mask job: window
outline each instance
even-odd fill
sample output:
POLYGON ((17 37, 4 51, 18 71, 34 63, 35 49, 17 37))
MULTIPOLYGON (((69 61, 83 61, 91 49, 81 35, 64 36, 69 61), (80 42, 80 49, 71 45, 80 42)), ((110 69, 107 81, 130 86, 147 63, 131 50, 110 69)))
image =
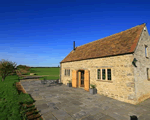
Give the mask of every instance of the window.
POLYGON ((97 75, 98 73, 97 78, 97 79, 101 79, 101 69, 97 69, 97 75))
POLYGON ((109 68, 105 69, 97 69, 97 80, 101 80, 110 81, 112 80, 111 69, 109 68))
POLYGON ((148 47, 149 46, 145 45, 145 57, 148 57, 148 47))
POLYGON ((65 74, 64 72, 65 76, 70 76, 70 69, 65 69, 65 74))
POLYGON ((107 79, 110 80, 111 80, 111 69, 107 69, 107 79))
POLYGON ((148 67, 147 70, 147 79, 150 80, 150 71, 148 67))
POLYGON ((105 74, 105 69, 102 69, 102 78, 104 81, 106 77, 105 74))

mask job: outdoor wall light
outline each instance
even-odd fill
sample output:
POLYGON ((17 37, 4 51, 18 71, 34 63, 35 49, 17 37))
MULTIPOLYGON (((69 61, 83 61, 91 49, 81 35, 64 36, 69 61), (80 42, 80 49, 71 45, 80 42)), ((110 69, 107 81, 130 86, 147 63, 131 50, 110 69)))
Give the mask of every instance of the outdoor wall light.
POLYGON ((132 63, 136 68, 137 66, 136 65, 137 59, 135 57, 132 62, 132 63))

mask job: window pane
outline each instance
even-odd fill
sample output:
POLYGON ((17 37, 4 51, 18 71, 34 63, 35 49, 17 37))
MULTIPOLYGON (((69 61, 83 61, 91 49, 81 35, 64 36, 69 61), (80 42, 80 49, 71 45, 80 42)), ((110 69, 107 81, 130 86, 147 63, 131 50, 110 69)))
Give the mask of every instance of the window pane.
POLYGON ((148 71, 149 71, 147 67, 147 79, 149 79, 149 75, 148 71))
POLYGON ((68 68, 66 71, 66 75, 68 76, 68 68))
POLYGON ((147 46, 145 46, 145 57, 149 57, 147 55, 147 46))
POLYGON ((69 77, 69 70, 67 70, 67 74, 69 77))
POLYGON ((97 79, 101 79, 101 73, 100 69, 97 69, 97 79))
POLYGON ((147 79, 150 80, 150 69, 148 67, 147 70, 147 79))
POLYGON ((108 80, 111 80, 111 69, 107 69, 107 74, 108 80))
POLYGON ((148 47, 146 47, 146 55, 148 58, 148 47))
POLYGON ((70 75, 70 68, 69 70, 69 77, 70 75))
POLYGON ((67 74, 67 68, 66 70, 66 76, 67 74))
POLYGON ((102 69, 102 78, 104 81, 106 77, 105 73, 105 69, 102 69))
POLYGON ((145 57, 146 55, 146 46, 145 48, 145 57))
POLYGON ((65 70, 65 76, 66 74, 66 68, 65 70))

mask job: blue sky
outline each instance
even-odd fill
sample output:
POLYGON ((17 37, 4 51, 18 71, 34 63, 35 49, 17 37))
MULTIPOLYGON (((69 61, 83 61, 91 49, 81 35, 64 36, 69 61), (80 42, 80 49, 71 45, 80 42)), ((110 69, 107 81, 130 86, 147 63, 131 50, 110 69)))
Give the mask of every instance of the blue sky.
POLYGON ((70 52, 73 48, 73 41, 75 41, 75 46, 79 46, 96 40, 105 37, 125 30, 135 26, 143 23, 147 23, 148 31, 150 28, 150 15, 149 17, 150 9, 150 2, 146 1, 140 1, 128 0, 124 1, 92 0, 88 1, 80 0, 58 0, 54 1, 48 0, 25 0, 27 1, 19 0, 6 0, 0 3, 0 60, 2 59, 9 60, 15 62, 19 65, 20 64, 26 65, 34 67, 56 67, 60 64, 61 60, 65 58, 70 52))

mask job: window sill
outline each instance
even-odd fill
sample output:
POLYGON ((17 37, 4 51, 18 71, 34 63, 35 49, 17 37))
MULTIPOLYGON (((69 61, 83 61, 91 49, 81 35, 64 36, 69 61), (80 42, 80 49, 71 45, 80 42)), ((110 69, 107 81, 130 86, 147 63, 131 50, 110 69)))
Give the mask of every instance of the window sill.
POLYGON ((98 81, 104 82, 108 82, 112 83, 114 81, 110 80, 95 80, 98 81))

